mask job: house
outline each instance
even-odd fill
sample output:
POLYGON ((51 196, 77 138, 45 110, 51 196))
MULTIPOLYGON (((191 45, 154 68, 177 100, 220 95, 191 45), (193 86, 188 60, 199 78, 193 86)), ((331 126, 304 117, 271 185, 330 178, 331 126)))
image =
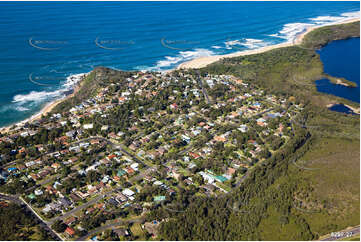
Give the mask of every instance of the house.
POLYGON ((64 207, 66 208, 72 205, 72 203, 68 198, 64 197, 59 199, 59 204, 64 207))
POLYGON ((57 190, 53 187, 49 185, 49 186, 46 187, 46 191, 50 194, 56 194, 57 192, 57 190))
POLYGON ((134 195, 135 193, 131 190, 127 188, 122 191, 122 192, 125 196, 129 197, 134 195))
POLYGON ((247 132, 248 130, 248 129, 247 125, 239 125, 241 126, 237 129, 243 133, 247 132))
POLYGON ((193 159, 197 159, 201 156, 199 154, 191 152, 189 152, 189 156, 193 158, 193 159))
POLYGON ((50 166, 53 168, 57 170, 58 169, 61 167, 59 163, 54 163, 50 166))
POLYGON ((135 171, 138 171, 138 168, 139 164, 138 163, 134 163, 129 166, 135 171))
POLYGON ((90 124, 84 124, 83 127, 85 129, 92 129, 93 128, 93 124, 92 123, 90 124))
POLYGON ((202 186, 206 191, 211 192, 215 192, 213 191, 217 188, 213 185, 211 184, 207 184, 202 186))
POLYGON ((129 149, 133 150, 131 151, 136 151, 137 148, 135 144, 133 144, 133 143, 129 145, 129 149))
POLYGON ((177 172, 177 171, 173 169, 172 172, 172 176, 176 179, 178 180, 181 174, 177 172))
POLYGON ((109 160, 110 160, 116 157, 117 156, 113 154, 111 155, 110 155, 106 158, 109 160))
POLYGON ((199 173, 207 183, 213 183, 215 181, 214 177, 209 174, 202 171, 200 172, 199 173))
POLYGON ((225 142, 226 140, 226 138, 222 136, 216 136, 215 135, 214 140, 220 142, 225 142))
POLYGON ((68 226, 75 222, 77 219, 76 217, 72 216, 70 217, 63 222, 68 226))
POLYGON ((82 199, 77 195, 72 193, 72 194, 69 195, 69 196, 72 200, 74 202, 80 201, 82 199))
POLYGON ((36 189, 34 192, 36 196, 39 196, 43 194, 43 191, 40 189, 36 189))
POLYGON ((66 234, 71 237, 75 234, 75 232, 72 228, 68 227, 67 228, 65 231, 66 234))
POLYGON ((226 175, 231 176, 235 173, 236 170, 233 168, 231 168, 229 167, 226 172, 226 175))
POLYGON ((119 171, 118 169, 117 176, 120 177, 126 174, 127 172, 122 169, 120 169, 119 171))
POLYGON ((158 234, 158 230, 160 223, 157 221, 155 220, 151 222, 146 222, 143 226, 143 227, 148 233, 152 235, 153 238, 156 238, 158 234))
POLYGON ((265 123, 267 121, 263 118, 260 118, 256 120, 258 125, 263 127, 264 126, 268 125, 265 123))
POLYGON ((121 193, 118 193, 116 196, 116 200, 120 203, 126 202, 128 199, 126 196, 121 193))
POLYGON ((184 180, 184 183, 188 184, 186 185, 191 185, 194 183, 189 179, 188 178, 184 180))
POLYGON ((90 207, 86 210, 85 214, 89 214, 93 212, 94 210, 95 212, 95 208, 94 207, 90 207))
POLYGON ((92 139, 91 141, 90 139, 90 144, 93 145, 99 144, 101 142, 97 139, 92 139))
POLYGON ((129 236, 130 234, 127 229, 121 228, 117 229, 113 229, 113 232, 120 238, 125 236, 129 236))
POLYGON ((100 182, 100 183, 95 186, 95 187, 98 191, 102 190, 105 186, 103 182, 100 182))
POLYGON ((166 197, 164 196, 155 196, 153 200, 155 201, 153 202, 159 202, 164 201, 166 197))
POLYGON ((101 127, 101 131, 107 131, 109 127, 108 125, 104 125, 101 127))
POLYGON ((119 204, 119 203, 116 199, 112 198, 111 198, 107 200, 108 203, 112 205, 117 207, 119 204))
POLYGON ((126 167, 126 172, 130 175, 134 174, 135 172, 135 170, 133 168, 129 167, 127 169, 126 167))
POLYGON ((180 136, 182 137, 182 140, 188 143, 191 141, 190 137, 189 137, 185 135, 180 136))
POLYGON ((178 109, 178 105, 175 103, 174 103, 170 105, 170 108, 173 109, 178 109))

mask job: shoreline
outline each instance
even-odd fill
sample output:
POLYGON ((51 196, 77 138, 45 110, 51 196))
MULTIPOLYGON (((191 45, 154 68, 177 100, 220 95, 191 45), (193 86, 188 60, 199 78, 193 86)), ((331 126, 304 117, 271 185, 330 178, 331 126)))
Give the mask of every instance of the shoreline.
POLYGON ((257 49, 240 51, 233 53, 221 55, 208 56, 204 57, 197 58, 180 64, 176 67, 177 70, 184 69, 197 69, 205 67, 208 65, 220 60, 224 58, 229 58, 257 54, 263 53, 274 49, 293 46, 302 43, 304 37, 310 32, 318 28, 319 28, 331 25, 337 25, 356 22, 361 20, 358 18, 354 18, 343 21, 320 26, 313 26, 309 27, 304 31, 296 36, 293 41, 289 41, 284 43, 276 44, 263 47, 257 49))
MULTIPOLYGON (((330 24, 319 26, 313 26, 308 28, 304 31, 296 36, 293 41, 289 41, 282 43, 262 47, 257 49, 240 51, 235 52, 230 54, 201 57, 179 64, 177 67, 166 71, 166 72, 170 72, 175 70, 186 69, 197 69, 202 68, 210 64, 218 61, 224 58, 229 58, 263 53, 274 49, 293 46, 302 43, 303 38, 310 32, 318 28, 330 25, 336 25, 350 23, 355 22, 361 20, 358 18, 353 18, 347 20, 330 24)), ((77 93, 81 86, 83 78, 89 73, 82 73, 83 75, 79 81, 73 86, 73 92, 66 96, 52 101, 48 103, 37 113, 26 119, 0 128, 0 133, 5 133, 10 131, 11 127, 21 125, 27 122, 32 122, 39 119, 44 115, 45 115, 53 110, 53 108, 63 101, 73 96, 77 93)), ((343 85, 341 83, 336 83, 343 85)))
POLYGON ((87 73, 82 73, 80 74, 75 74, 78 75, 82 75, 79 80, 79 81, 76 82, 72 88, 72 93, 69 94, 64 97, 56 99, 50 102, 46 103, 44 107, 37 113, 26 119, 3 127, 0 127, 0 134, 9 132, 12 127, 22 125, 28 122, 32 122, 41 119, 42 116, 47 114, 51 112, 55 106, 56 106, 60 103, 74 96, 79 90, 82 84, 83 79, 89 74, 87 73))
POLYGON ((330 108, 336 105, 342 104, 343 105, 351 110, 356 114, 359 114, 360 116, 360 107, 357 108, 347 104, 336 102, 332 102, 334 103, 330 103, 325 106, 328 108, 330 108))

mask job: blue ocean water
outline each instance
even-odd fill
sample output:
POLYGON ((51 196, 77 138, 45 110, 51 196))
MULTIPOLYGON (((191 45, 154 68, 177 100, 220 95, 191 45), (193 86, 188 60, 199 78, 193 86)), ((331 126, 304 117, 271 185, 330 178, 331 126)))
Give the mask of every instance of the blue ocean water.
POLYGON ((357 84, 357 88, 352 88, 344 86, 331 83, 328 79, 323 79, 316 81, 317 90, 326 93, 335 95, 356 102, 360 103, 360 38, 350 38, 352 39, 334 41, 329 44, 318 51, 319 54, 324 66, 324 72, 332 76, 337 77, 342 77, 357 84))
POLYGON ((197 57, 229 53, 241 50, 252 49, 293 40, 295 36, 311 25, 324 25, 359 16, 360 6, 359 2, 0 2, 0 9, 0 82, 2 86, 0 90, 0 127, 25 119, 36 113, 48 102, 64 95, 71 85, 69 75, 89 72, 96 66, 105 66, 125 70, 164 70, 171 69, 183 62, 197 57))

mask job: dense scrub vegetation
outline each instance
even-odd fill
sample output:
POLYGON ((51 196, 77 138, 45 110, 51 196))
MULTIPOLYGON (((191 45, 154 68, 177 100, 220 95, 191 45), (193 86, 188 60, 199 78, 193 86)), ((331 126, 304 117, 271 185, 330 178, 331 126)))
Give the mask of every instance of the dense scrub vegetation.
POLYGON ((307 48, 318 49, 330 42, 334 40, 338 40, 345 39, 353 37, 360 37, 360 21, 346 24, 340 25, 335 25, 322 27, 315 30, 306 35, 303 41, 302 46, 307 48))
POLYGON ((295 88, 304 87, 303 83, 311 84, 311 78, 319 78, 322 74, 322 64, 320 61, 319 57, 314 51, 303 49, 302 49, 295 46, 291 47, 274 49, 260 54, 231 58, 227 58, 211 65, 201 70, 202 73, 233 74, 248 82, 265 87, 268 91, 277 95, 284 95, 289 96, 292 94, 296 94, 298 98, 299 96, 310 90, 299 89, 297 93, 294 92, 295 88))
POLYGON ((23 208, 15 204, 11 203, 0 207, 0 240, 52 240, 43 228, 41 228, 33 217, 31 213, 27 211, 23 208))

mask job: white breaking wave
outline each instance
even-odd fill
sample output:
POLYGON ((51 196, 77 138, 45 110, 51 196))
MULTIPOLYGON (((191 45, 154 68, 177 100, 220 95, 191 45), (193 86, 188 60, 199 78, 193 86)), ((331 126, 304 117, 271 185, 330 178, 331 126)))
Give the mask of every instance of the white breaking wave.
POLYGON ((175 56, 165 56, 165 59, 163 60, 158 61, 154 67, 150 67, 138 66, 137 70, 138 69, 149 71, 161 71, 167 69, 169 69, 183 62, 184 62, 197 58, 211 56, 215 54, 213 51, 206 49, 194 49, 196 50, 186 51, 181 51, 175 56))
POLYGON ((30 110, 30 107, 33 107, 35 105, 59 98, 61 98, 65 96, 67 92, 68 92, 73 88, 75 84, 79 82, 87 73, 83 73, 79 74, 71 75, 67 77, 65 82, 62 86, 62 88, 57 90, 51 91, 31 91, 30 93, 24 94, 19 94, 14 96, 13 99, 14 106, 12 108, 16 110, 21 112, 30 110))
POLYGON ((295 23, 291 23, 285 24, 281 30, 278 33, 269 35, 269 36, 274 37, 285 39, 291 42, 295 39, 298 34, 300 34, 308 29, 309 27, 322 26, 330 25, 349 20, 350 19, 355 18, 359 18, 360 16, 360 12, 358 11, 356 12, 350 12, 344 13, 338 16, 320 16, 313 18, 309 18, 310 23, 300 23, 302 22, 295 23))
POLYGON ((270 43, 268 43, 259 39, 247 38, 243 38, 245 39, 227 41, 227 42, 224 43, 226 49, 235 49, 243 47, 245 47, 248 49, 254 49, 266 46, 270 43))
POLYGON ((232 49, 233 47, 234 46, 239 45, 242 43, 238 40, 230 40, 232 41, 227 41, 223 44, 225 44, 225 48, 228 49, 232 49))
POLYGON ((307 30, 307 28, 311 27, 316 26, 316 24, 304 23, 290 23, 284 25, 282 30, 275 34, 272 34, 268 36, 276 37, 288 40, 289 41, 293 41, 296 36, 307 30))
MULTIPOLYGON (((285 24, 281 30, 277 33, 268 35, 268 36, 275 37, 287 40, 287 42, 292 42, 297 36, 305 31, 310 27, 328 25, 333 24, 357 17, 360 17, 360 12, 359 11, 355 12, 350 12, 344 13, 338 16, 319 16, 314 18, 310 18, 308 23, 296 22, 298 23, 291 23, 285 24)), ((182 63, 193 59, 215 55, 215 54, 212 50, 204 49, 196 49, 189 51, 181 51, 175 56, 165 56, 163 60, 158 61, 155 66, 151 67, 145 66, 138 66, 134 69, 145 71, 160 71, 169 70, 182 63)), ((234 49, 256 49, 270 45, 274 44, 273 41, 267 41, 259 39, 247 38, 241 38, 243 39, 228 40, 224 42, 224 46, 213 45, 209 48, 214 49, 225 49, 229 50, 234 49)))
POLYGON ((21 102, 19 103, 34 102, 40 102, 44 100, 46 100, 53 97, 57 97, 62 95, 62 90, 58 90, 50 92, 42 91, 31 91, 30 93, 26 94, 19 94, 14 96, 12 102, 16 103, 21 102))
POLYGON ((16 109, 14 110, 20 111, 18 112, 22 112, 30 110, 30 109, 25 107, 19 106, 14 108, 16 109))

